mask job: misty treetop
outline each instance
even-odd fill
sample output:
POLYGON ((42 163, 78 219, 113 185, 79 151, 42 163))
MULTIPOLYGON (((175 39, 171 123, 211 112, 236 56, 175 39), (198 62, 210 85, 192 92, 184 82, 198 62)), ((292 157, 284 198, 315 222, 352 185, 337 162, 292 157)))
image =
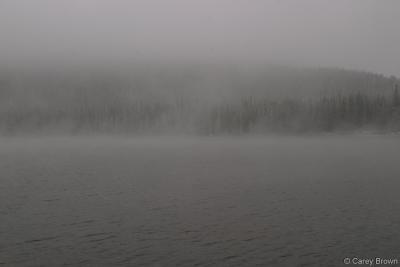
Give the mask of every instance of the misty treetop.
POLYGON ((398 85, 398 79, 365 72, 359 72, 336 69, 301 69, 281 67, 248 68, 211 66, 189 66, 184 68, 171 67, 167 68, 147 67, 124 72, 100 71, 44 71, 2 72, 0 83, 0 131, 5 134, 52 132, 63 133, 97 132, 156 133, 237 134, 248 133, 284 132, 291 133, 369 130, 400 131, 400 99, 398 85))

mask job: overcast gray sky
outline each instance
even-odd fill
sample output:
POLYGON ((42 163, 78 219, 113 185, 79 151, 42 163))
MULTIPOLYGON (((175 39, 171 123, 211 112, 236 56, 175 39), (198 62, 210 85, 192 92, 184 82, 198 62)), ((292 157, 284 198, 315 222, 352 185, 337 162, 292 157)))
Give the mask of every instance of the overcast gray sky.
POLYGON ((214 0, 0 0, 0 62, 7 63, 28 61, 32 62, 90 60, 96 59, 113 60, 151 59, 214 60, 242 60, 302 64, 310 66, 331 66, 365 70, 400 76, 400 1, 393 0, 214 0))

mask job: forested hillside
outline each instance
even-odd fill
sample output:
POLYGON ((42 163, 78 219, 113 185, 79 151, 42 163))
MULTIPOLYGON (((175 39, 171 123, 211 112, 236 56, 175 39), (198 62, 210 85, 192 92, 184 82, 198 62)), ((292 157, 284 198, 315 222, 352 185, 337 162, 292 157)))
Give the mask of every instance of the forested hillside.
POLYGON ((0 131, 4 134, 55 132, 69 133, 92 132, 163 133, 198 133, 203 134, 269 132, 293 132, 352 131, 361 129, 387 131, 398 131, 400 127, 399 93, 397 86, 400 82, 394 77, 387 77, 377 74, 336 69, 302 69, 283 67, 246 67, 204 66, 150 66, 109 71, 105 69, 90 70, 86 69, 23 70, 2 70, 0 74, 0 131))

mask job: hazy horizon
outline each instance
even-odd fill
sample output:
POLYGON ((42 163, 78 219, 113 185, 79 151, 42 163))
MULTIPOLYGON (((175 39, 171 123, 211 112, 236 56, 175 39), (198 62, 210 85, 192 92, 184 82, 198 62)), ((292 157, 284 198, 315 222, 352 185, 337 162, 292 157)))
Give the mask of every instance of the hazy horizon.
POLYGON ((298 1, 233 1, 223 0, 217 1, 171 0, 167 1, 155 0, 116 1, 96 0, 52 0, 20 1, 2 0, 0 4, 0 36, 2 40, 0 51, 0 65, 31 65, 38 66, 52 63, 63 64, 115 64, 150 61, 165 62, 198 62, 261 63, 316 67, 333 67, 369 71, 386 75, 400 76, 400 57, 396 50, 400 45, 400 36, 395 29, 400 22, 400 16, 395 16, 400 7, 400 1, 318 1, 314 0, 298 1))

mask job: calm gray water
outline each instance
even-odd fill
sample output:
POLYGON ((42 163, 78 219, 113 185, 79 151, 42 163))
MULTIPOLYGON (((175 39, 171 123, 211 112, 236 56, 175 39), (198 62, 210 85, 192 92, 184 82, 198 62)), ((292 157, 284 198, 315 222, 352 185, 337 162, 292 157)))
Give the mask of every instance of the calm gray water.
POLYGON ((381 257, 400 258, 400 137, 345 136, 341 137, 196 138, 60 138, 4 139, 0 141, 0 265, 9 266, 278 266, 341 266, 344 257, 381 257))

